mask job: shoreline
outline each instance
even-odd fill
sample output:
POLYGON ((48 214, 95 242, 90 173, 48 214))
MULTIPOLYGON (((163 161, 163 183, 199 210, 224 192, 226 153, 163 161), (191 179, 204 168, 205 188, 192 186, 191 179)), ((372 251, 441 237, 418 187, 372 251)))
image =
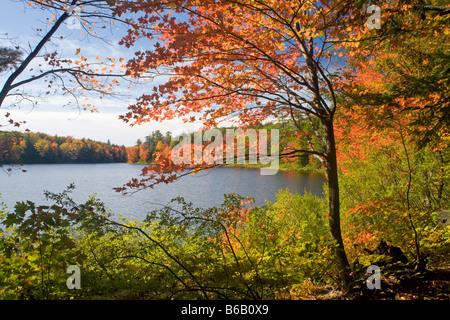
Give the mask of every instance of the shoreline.
MULTIPOLYGON (((20 167, 28 165, 68 165, 68 164, 72 165, 76 165, 81 164, 81 165, 92 164, 100 164, 98 165, 107 164, 117 164, 142 165, 151 165, 155 163, 135 162, 75 162, 59 162, 57 163, 30 163, 14 164, 6 163, 0 164, 0 167, 5 166, 20 167)), ((306 167, 302 168, 295 168, 282 165, 277 168, 279 172, 280 171, 290 171, 308 174, 309 173, 313 173, 324 174, 326 170, 322 169, 310 168, 306 167)), ((268 168, 270 167, 258 164, 231 164, 229 165, 224 165, 219 167, 228 168, 259 169, 264 168, 268 168)))

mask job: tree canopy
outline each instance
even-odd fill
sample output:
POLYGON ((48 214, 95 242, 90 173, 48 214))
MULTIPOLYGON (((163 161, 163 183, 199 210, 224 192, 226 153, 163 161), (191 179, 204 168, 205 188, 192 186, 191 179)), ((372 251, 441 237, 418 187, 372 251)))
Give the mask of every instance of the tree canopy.
MULTIPOLYGON (((298 156, 305 165, 313 156, 324 169, 327 177, 324 201, 308 196, 291 196, 280 192, 278 202, 262 208, 248 209, 243 198, 227 196, 223 207, 199 211, 178 198, 182 211, 167 207, 150 214, 144 223, 117 223, 100 216, 88 232, 95 230, 98 242, 108 233, 119 235, 122 250, 134 252, 133 258, 144 260, 156 275, 173 278, 172 288, 197 292, 196 297, 222 296, 241 296, 259 299, 266 293, 280 297, 279 282, 271 280, 275 273, 288 280, 293 295, 296 269, 314 278, 318 272, 334 272, 345 289, 361 279, 361 266, 379 262, 391 270, 404 263, 408 274, 423 272, 427 263, 427 253, 448 254, 448 226, 436 223, 438 215, 448 209, 449 149, 449 5, 443 0, 382 1, 292 0, 121 0, 93 1, 36 0, 29 3, 56 12, 51 28, 27 57, 16 50, 1 48, 0 70, 11 72, 0 93, 0 107, 8 96, 22 97, 23 93, 13 91, 37 80, 58 81, 67 95, 77 98, 88 91, 104 96, 114 92, 121 79, 133 84, 146 79, 154 79, 119 118, 131 126, 177 119, 187 123, 200 122, 203 130, 215 128, 228 120, 243 130, 287 123, 296 131, 283 136, 283 152, 277 154, 288 162, 298 156), (44 53, 49 68, 27 79, 18 78, 71 14, 66 10, 73 5, 83 6, 84 31, 93 36, 96 22, 118 22, 128 30, 118 43, 134 54, 133 59, 98 57, 93 62, 82 56, 74 60, 57 57, 57 53, 44 53), (241 283, 230 288, 222 283, 214 293, 207 292, 216 275, 241 283), (152 247, 160 260, 138 255, 152 247), (201 278, 194 265, 210 271, 211 277, 201 278), (127 242, 127 232, 138 232, 138 241, 127 242), (61 75, 69 76, 74 85, 69 89, 61 75), (327 220, 329 237, 325 240, 323 222, 327 220), (103 234, 96 228, 103 223, 103 234)), ((16 133, 0 142, 5 150, 0 157, 56 157, 57 149, 61 157, 72 159, 88 148, 98 148, 101 157, 148 163, 140 175, 116 191, 142 190, 227 163, 211 164, 204 160, 192 165, 173 161, 173 148, 178 140, 156 131, 128 148, 69 138, 63 141, 34 134, 26 136, 16 133)), ((4 223, 9 226, 22 221, 24 210, 34 210, 34 204, 21 205, 4 223)), ((82 214, 95 215, 91 200, 86 207, 69 209, 82 214)), ((117 259, 115 249, 105 246, 117 259)), ((96 256, 88 263, 99 264, 96 256)), ((102 204, 95 204, 97 211, 102 211, 102 204)), ((212 141, 202 141, 202 149, 212 141)))

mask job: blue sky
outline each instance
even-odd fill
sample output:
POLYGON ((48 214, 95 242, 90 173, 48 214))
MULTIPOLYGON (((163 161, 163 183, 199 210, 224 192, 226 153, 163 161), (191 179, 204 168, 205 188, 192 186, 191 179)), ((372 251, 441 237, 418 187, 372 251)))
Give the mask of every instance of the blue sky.
MULTIPOLYGON (((42 132, 53 135, 65 136, 69 135, 79 138, 88 138, 106 142, 109 138, 112 143, 132 145, 139 139, 158 129, 163 132, 170 131, 175 134, 192 131, 200 125, 192 124, 183 124, 181 120, 176 119, 160 123, 154 122, 132 127, 118 119, 119 115, 127 112, 127 107, 138 96, 144 92, 150 92, 154 84, 144 84, 136 87, 129 91, 125 88, 117 98, 102 98, 94 97, 88 102, 95 105, 99 112, 80 111, 78 107, 72 106, 62 107, 70 101, 69 96, 64 96, 59 92, 46 96, 37 105, 33 106, 25 101, 14 107, 9 107, 9 103, 4 105, 0 111, 0 120, 7 111, 11 114, 14 120, 25 120, 26 124, 20 130, 28 129, 34 132, 42 132)), ((22 48, 33 48, 41 38, 39 34, 44 34, 51 26, 46 19, 51 17, 52 13, 31 8, 26 5, 26 1, 8 0, 0 0, 0 36, 1 46, 7 46, 18 45, 22 48), (36 31, 39 27, 42 31, 36 31)), ((58 51, 61 57, 74 58, 76 51, 80 47, 82 55, 89 59, 96 56, 105 57, 131 57, 134 51, 145 49, 137 47, 130 50, 116 44, 121 36, 125 34, 125 30, 117 29, 109 30, 105 36, 110 40, 108 44, 91 38, 87 38, 81 35, 82 30, 71 29, 66 25, 62 25, 53 38, 53 43, 46 45, 45 49, 49 52, 58 51)), ((45 83, 36 81, 28 84, 26 90, 30 92, 42 92, 45 83)), ((0 74, 0 85, 1 87, 9 74, 0 74)), ((30 66, 38 65, 43 60, 36 59, 30 66)))

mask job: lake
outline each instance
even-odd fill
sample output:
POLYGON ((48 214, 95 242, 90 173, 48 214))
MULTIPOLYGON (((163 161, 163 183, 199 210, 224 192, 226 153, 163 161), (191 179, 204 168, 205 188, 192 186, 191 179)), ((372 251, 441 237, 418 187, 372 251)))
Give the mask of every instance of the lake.
POLYGON ((38 204, 50 204, 45 201, 44 190, 58 193, 64 190, 70 183, 74 183, 76 188, 71 197, 79 203, 85 202, 89 196, 96 194, 99 199, 116 214, 120 214, 131 219, 143 219, 149 211, 168 203, 173 198, 181 196, 198 207, 208 207, 220 205, 224 199, 223 194, 234 193, 255 198, 255 205, 263 205, 266 200, 271 201, 275 200, 275 195, 279 189, 288 189, 292 192, 304 193, 305 190, 314 194, 322 196, 323 184, 326 180, 323 174, 312 173, 306 174, 293 171, 280 171, 274 175, 263 176, 258 169, 237 168, 233 167, 217 168, 207 172, 184 177, 174 183, 157 185, 154 189, 148 189, 137 192, 131 195, 125 195, 115 192, 112 188, 122 186, 133 177, 138 177, 143 165, 120 163, 111 164, 47 164, 25 165, 21 168, 28 170, 25 174, 18 170, 13 170, 11 174, 0 172, 0 201, 12 208, 16 201, 30 200, 38 204))

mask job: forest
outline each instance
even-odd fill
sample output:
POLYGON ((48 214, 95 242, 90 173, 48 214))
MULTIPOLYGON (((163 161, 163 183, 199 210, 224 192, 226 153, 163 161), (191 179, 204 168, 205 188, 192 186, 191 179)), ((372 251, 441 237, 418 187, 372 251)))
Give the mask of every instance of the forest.
MULTIPOLYGON (((223 205, 199 208, 180 196, 158 209, 142 206, 147 218, 141 220, 125 218, 126 212, 112 212, 94 195, 81 204, 72 200, 73 184, 58 193, 44 192, 51 205, 27 201, 17 202, 14 208, 0 207, 0 299, 120 300, 450 300, 450 194, 448 188, 450 173, 450 28, 450 5, 442 0, 343 1, 209 0, 149 0, 131 1, 38 0, 25 2, 32 8, 52 13, 47 31, 32 52, 9 48, 1 51, 5 82, 0 93, 0 108, 18 103, 16 90, 39 80, 73 98, 90 93, 106 98, 124 84, 146 87, 133 99, 120 119, 131 126, 178 119, 185 123, 202 123, 202 130, 234 128, 279 129, 280 169, 322 172, 326 178, 323 196, 279 190, 275 200, 255 207, 252 199, 236 194, 223 194, 223 205), (73 59, 44 52, 48 67, 26 80, 19 77, 66 21, 75 17, 68 5, 82 7, 77 13, 82 35, 90 38, 106 23, 126 32, 116 44, 132 55, 128 58, 90 57, 83 48, 77 48, 73 59), (234 126, 222 126, 223 121, 232 121, 234 126)), ((172 150, 181 137, 156 131, 126 147, 82 139, 2 130, 0 137, 2 163, 123 162, 144 164, 141 174, 115 190, 120 194, 132 194, 219 167, 204 160, 194 165, 173 161, 172 150)), ((20 126, 20 121, 9 119, 9 125, 20 126)), ((85 110, 97 109, 86 103, 85 110)), ((211 141, 200 145, 205 150, 211 141)))
POLYGON ((0 133, 0 164, 28 164, 51 163, 94 163, 123 162, 127 162, 127 152, 124 146, 113 145, 110 143, 103 143, 87 139, 76 139, 72 137, 64 137, 52 136, 42 133, 32 133, 34 132, 23 133, 16 131, 5 131, 0 133))
POLYGON ((106 143, 83 138, 79 139, 70 136, 66 137, 52 136, 42 133, 11 131, 6 131, 0 132, 0 144, 1 148, 0 161, 1 164, 19 164, 60 163, 105 163, 112 162, 151 163, 155 156, 154 153, 159 142, 169 145, 172 138, 169 134, 164 137, 158 129, 150 135, 145 137, 144 144, 139 138, 135 146, 128 147, 121 145, 111 144, 109 141, 106 143))
MULTIPOLYGON (((323 167, 320 161, 310 154, 305 153, 300 155, 294 152, 298 147, 306 147, 312 144, 312 126, 307 122, 302 120, 303 128, 303 136, 298 135, 296 127, 293 121, 288 120, 286 121, 275 121, 257 124, 246 128, 242 130, 242 136, 245 140, 238 140, 237 127, 224 126, 217 128, 220 132, 222 136, 223 148, 225 154, 227 149, 226 142, 227 130, 231 131, 234 135, 233 140, 235 150, 242 143, 244 150, 244 156, 243 160, 233 159, 233 163, 224 163, 224 165, 245 167, 252 168, 259 168, 263 166, 257 158, 255 165, 248 162, 249 158, 252 155, 249 134, 250 130, 268 130, 270 140, 270 134, 271 130, 278 130, 279 140, 278 151, 282 155, 279 167, 283 170, 290 170, 310 172, 319 172, 323 171, 323 167)), ((164 136, 158 129, 144 138, 144 140, 138 139, 135 146, 127 147, 126 150, 129 163, 152 164, 158 164, 157 158, 162 152, 171 153, 177 144, 182 143, 184 138, 188 140, 193 157, 195 145, 195 137, 197 134, 203 136, 207 130, 202 130, 194 132, 186 132, 178 136, 173 136, 169 130, 164 136)), ((210 140, 202 142, 200 147, 204 151, 213 141, 210 140)), ((255 144, 259 143, 259 139, 255 139, 255 144)))
MULTIPOLYGON (((42 133, 11 131, 0 132, 0 164, 41 164, 64 163, 98 163, 123 162, 143 164, 153 164, 158 153, 166 148, 170 150, 180 141, 181 137, 177 136, 173 137, 169 130, 164 136, 158 129, 142 139, 138 139, 133 147, 113 144, 109 141, 106 143, 84 138, 78 139, 72 137, 52 136, 42 133)), ((308 145, 308 139, 295 137, 295 128, 292 122, 286 121, 279 123, 266 123, 248 129, 265 129, 269 130, 276 129, 281 131, 282 141, 280 145, 280 152, 294 150, 297 144, 308 145)), ((320 171, 320 163, 307 155, 283 157, 282 169, 320 171)), ((245 147, 246 158, 249 156, 249 140, 245 140, 245 147)), ((236 127, 223 127, 219 130, 225 135, 227 129, 236 130, 236 127)), ((193 140, 195 133, 184 133, 193 140)), ((247 162, 242 166, 250 166, 247 162)))

